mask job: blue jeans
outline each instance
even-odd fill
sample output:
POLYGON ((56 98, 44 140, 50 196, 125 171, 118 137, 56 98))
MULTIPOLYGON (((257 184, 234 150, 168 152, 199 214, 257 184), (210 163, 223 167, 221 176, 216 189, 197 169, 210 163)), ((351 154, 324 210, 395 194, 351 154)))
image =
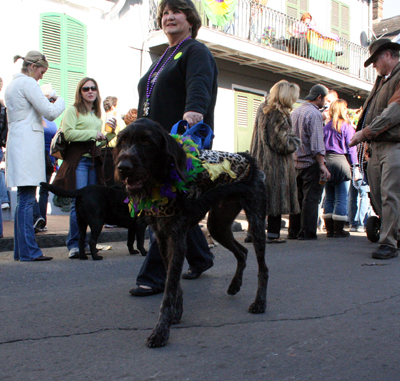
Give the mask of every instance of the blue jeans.
MULTIPOLYGON (((97 176, 95 167, 92 158, 82 157, 76 169, 76 189, 79 189, 89 185, 97 184, 97 176)), ((66 242, 67 244, 68 250, 79 247, 79 230, 77 222, 76 212, 75 207, 75 199, 71 199, 70 220, 70 226, 69 231, 66 242)))
POLYGON ((5 203, 9 203, 9 199, 5 182, 5 175, 4 170, 0 170, 0 204, 5 203))
POLYGON ((325 185, 324 213, 325 214, 331 214, 342 217, 344 218, 338 218, 341 220, 345 220, 344 216, 347 217, 348 207, 348 194, 350 182, 348 179, 348 181, 344 181, 334 184, 328 181, 325 185))
POLYGON ((356 185, 359 186, 359 189, 355 188, 352 183, 350 186, 349 195, 349 220, 351 227, 365 227, 368 216, 368 211, 370 203, 368 195, 368 185, 362 180, 360 179, 356 181, 356 185))
POLYGON ((3 235, 3 226, 2 213, 1 206, 0 209, 0 237, 4 236, 3 235))
POLYGON ((35 240, 35 235, 33 225, 33 206, 36 200, 36 186, 25 186, 23 187, 18 187, 17 194, 17 204, 15 212, 14 233, 14 260, 27 261, 31 261, 43 255, 35 240))

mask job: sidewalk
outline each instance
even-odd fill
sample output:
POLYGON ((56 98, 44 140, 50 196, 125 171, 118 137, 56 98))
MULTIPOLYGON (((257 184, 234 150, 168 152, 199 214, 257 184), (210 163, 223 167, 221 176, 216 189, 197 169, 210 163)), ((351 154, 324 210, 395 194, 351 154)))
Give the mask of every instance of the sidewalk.
MULTIPOLYGON (((36 240, 40 248, 59 247, 66 245, 66 240, 69 229, 69 215, 47 215, 47 226, 48 230, 45 232, 36 233, 36 240)), ((123 228, 103 228, 99 238, 98 243, 127 241, 127 229, 123 228)), ((13 251, 14 221, 7 220, 3 222, 3 239, 0 238, 0 252, 13 251)), ((247 228, 247 222, 244 214, 242 211, 237 217, 236 222, 231 229, 234 231, 240 231, 247 228)), ((199 224, 206 225, 206 220, 202 220, 199 224)))
MULTIPOLYGON (((69 215, 47 215, 47 224, 48 230, 45 232, 36 233, 36 240, 39 247, 44 248, 66 246, 66 240, 69 228, 69 215)), ((104 228, 97 243, 125 241, 127 240, 127 229, 123 228, 104 228)), ((3 221, 3 237, 0 241, 0 252, 9 251, 13 251, 14 221, 7 220, 9 221, 3 221)))

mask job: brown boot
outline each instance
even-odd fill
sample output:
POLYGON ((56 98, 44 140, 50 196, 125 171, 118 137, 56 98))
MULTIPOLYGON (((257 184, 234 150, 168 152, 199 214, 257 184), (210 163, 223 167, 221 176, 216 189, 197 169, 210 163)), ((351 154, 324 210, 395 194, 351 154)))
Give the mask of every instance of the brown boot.
POLYGON ((326 233, 327 237, 333 237, 334 235, 334 222, 332 218, 333 217, 328 217, 330 218, 324 218, 325 223, 326 233))
POLYGON ((350 237, 350 233, 344 230, 343 230, 345 223, 345 221, 335 220, 333 220, 334 228, 334 238, 350 237))

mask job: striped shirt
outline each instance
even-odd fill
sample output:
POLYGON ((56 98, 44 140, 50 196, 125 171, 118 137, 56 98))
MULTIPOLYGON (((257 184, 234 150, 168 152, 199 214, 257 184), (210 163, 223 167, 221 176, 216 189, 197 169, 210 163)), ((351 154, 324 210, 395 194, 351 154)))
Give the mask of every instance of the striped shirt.
POLYGON ((294 161, 296 169, 302 169, 307 168, 316 163, 317 163, 315 157, 318 153, 325 157, 325 151, 322 114, 316 105, 310 102, 306 102, 292 112, 291 116, 293 132, 300 138, 301 144, 294 154, 294 161))

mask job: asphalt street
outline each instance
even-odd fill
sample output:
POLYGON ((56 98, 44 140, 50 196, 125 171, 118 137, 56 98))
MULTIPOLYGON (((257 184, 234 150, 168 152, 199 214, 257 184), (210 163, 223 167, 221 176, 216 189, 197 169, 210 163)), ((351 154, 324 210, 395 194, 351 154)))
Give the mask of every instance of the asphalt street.
MULTIPOLYGON (((134 299, 128 292, 133 285, 144 257, 128 255, 125 242, 109 243, 113 250, 103 251, 104 261, 89 261, 70 260, 65 247, 43 249, 44 254, 54 256, 53 261, 25 263, 12 261, 12 252, 0 252, 0 380, 137 380, 141 381, 266 380, 361 380, 382 381, 400 380, 399 344, 400 304, 400 258, 383 261, 374 260, 369 256, 376 245, 369 242, 364 234, 353 232, 351 238, 333 239, 320 235, 318 241, 289 241, 285 244, 267 245, 266 259, 270 270, 267 313, 254 316, 246 311, 255 296, 257 277, 257 265, 251 244, 245 244, 250 250, 242 289, 235 297, 225 294, 235 268, 235 261, 232 254, 219 246, 213 249, 216 265, 197 280, 183 280, 184 298, 184 313, 181 323, 172 327, 168 346, 151 350, 143 344, 156 322, 162 295, 134 299)), ((237 239, 243 241, 245 232, 236 232, 237 239)))

